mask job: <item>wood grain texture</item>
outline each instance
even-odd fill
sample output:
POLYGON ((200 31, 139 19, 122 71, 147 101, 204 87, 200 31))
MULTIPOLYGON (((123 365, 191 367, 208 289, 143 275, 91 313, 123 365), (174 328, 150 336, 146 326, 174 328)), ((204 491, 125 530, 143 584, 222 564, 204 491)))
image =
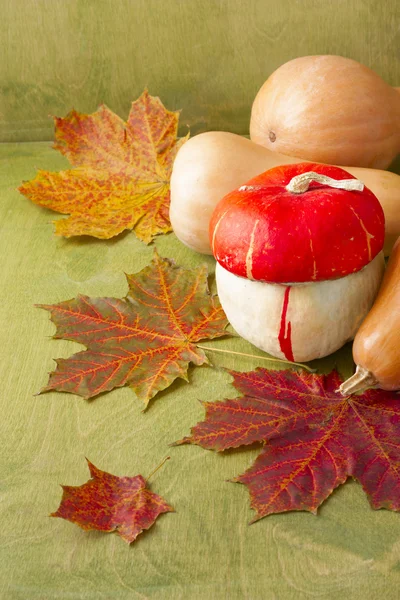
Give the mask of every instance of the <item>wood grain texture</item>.
MULTIPOLYGON (((15 190, 20 182, 33 176, 36 168, 61 169, 67 162, 45 143, 0 144, 0 254, 3 260, 0 272, 0 440, 0 598, 6 600, 104 599, 133 600, 281 600, 397 598, 400 581, 400 515, 386 511, 372 511, 360 486, 350 482, 338 489, 321 508, 318 518, 306 513, 275 514, 249 527, 252 512, 245 487, 225 481, 248 468, 260 450, 255 447, 219 454, 193 446, 169 448, 168 444, 182 438, 205 415, 199 399, 211 401, 238 395, 226 373, 206 367, 190 370, 190 383, 176 382, 143 413, 141 403, 130 389, 122 388, 91 401, 60 393, 33 396, 46 382, 54 357, 67 357, 82 346, 50 337, 55 332, 46 312, 33 307, 34 303, 56 303, 81 293, 96 296, 123 296, 127 290, 124 272, 135 273, 149 263, 153 252, 130 233, 108 241, 87 239, 65 240, 53 237, 51 221, 55 215, 32 204, 15 190), (146 476, 169 453, 172 459, 151 479, 151 489, 167 498, 177 512, 162 517, 129 548, 116 535, 83 531, 67 521, 48 518, 62 499, 59 484, 80 485, 88 479, 85 455, 100 468, 124 477, 141 472, 146 476)), ((190 268, 205 262, 213 272, 213 260, 184 248, 171 233, 156 240, 159 254, 172 257, 181 265, 190 268)), ((214 354, 214 363, 235 370, 250 370, 262 364, 256 360, 214 354)), ((319 363, 328 371, 337 362, 344 376, 351 372, 350 347, 319 363)), ((216 347, 255 353, 254 348, 242 339, 212 341, 216 347)))
MULTIPOLYGON (((124 272, 137 272, 151 261, 152 251, 128 233, 110 241, 57 239, 51 234, 54 214, 34 206, 15 191, 20 182, 33 177, 37 168, 62 169, 67 163, 45 143, 0 144, 0 379, 1 383, 0 456, 0 598, 7 600, 97 599, 218 600, 268 599, 279 600, 398 598, 400 543, 399 514, 371 510, 360 487, 352 482, 338 489, 320 511, 319 519, 307 514, 274 515, 248 528, 251 513, 245 488, 225 481, 250 466, 259 450, 251 448, 219 455, 196 447, 168 448, 169 443, 182 438, 204 414, 198 399, 213 400, 236 395, 225 372, 203 368, 190 372, 190 385, 177 381, 146 413, 130 389, 120 389, 89 402, 68 394, 51 393, 38 397, 33 396, 45 383, 55 357, 67 357, 82 346, 50 338, 54 331, 46 313, 32 307, 36 303, 55 303, 80 294, 122 296, 126 291, 124 272), (151 481, 152 490, 166 497, 178 512, 162 518, 129 549, 117 536, 83 532, 71 524, 46 516, 57 508, 62 493, 59 484, 78 485, 87 480, 86 456, 102 469, 123 476, 150 472, 168 452, 172 459, 151 481)), ((193 133, 212 128, 247 133, 252 98, 266 77, 282 63, 301 54, 338 53, 364 62, 393 84, 400 85, 399 25, 400 7, 397 1, 339 0, 331 4, 318 0, 75 0, 0 0, 0 141, 52 140, 53 126, 49 114, 64 116, 72 107, 90 113, 103 101, 125 119, 131 104, 147 84, 151 93, 160 95, 169 109, 182 108, 182 124, 189 124, 193 133)), ((189 268, 206 262, 213 271, 213 260, 186 250, 172 234, 156 240, 158 252, 189 268)), ((253 360, 214 356, 214 363, 235 370, 249 370, 258 365, 253 360)), ((328 371, 336 361, 346 376, 351 370, 349 347, 322 362, 328 371)), ((218 347, 253 353, 251 345, 239 340, 214 342, 218 347)))
POLYGON ((400 86, 400 3, 396 0, 339 0, 329 3, 318 0, 200 0, 62 0, 0 0, 0 38, 2 53, 0 64, 0 141, 52 140, 53 128, 49 115, 63 116, 73 107, 80 111, 91 112, 104 102, 122 117, 126 117, 132 102, 147 85, 151 94, 159 94, 169 109, 183 108, 181 134, 185 132, 185 124, 189 125, 193 133, 217 128, 247 135, 251 104, 258 89, 271 72, 287 60, 306 54, 340 54, 358 60, 374 69, 391 84, 400 86))

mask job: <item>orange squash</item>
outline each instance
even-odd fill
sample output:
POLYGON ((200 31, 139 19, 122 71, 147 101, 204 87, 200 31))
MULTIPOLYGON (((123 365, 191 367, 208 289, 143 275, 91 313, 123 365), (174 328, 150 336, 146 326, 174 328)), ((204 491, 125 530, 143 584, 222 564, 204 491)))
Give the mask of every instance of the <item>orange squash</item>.
POLYGON ((384 268, 382 249, 384 238, 384 221, 382 208, 376 197, 359 181, 342 169, 328 165, 304 162, 269 169, 228 194, 217 205, 210 221, 210 240, 216 261, 216 282, 220 301, 230 323, 239 335, 261 349, 276 357, 298 362, 312 360, 332 353, 353 337, 370 308, 378 291, 384 268))
POLYGON ((377 386, 386 390, 400 390, 400 347, 399 343, 400 311, 400 238, 395 244, 378 295, 372 308, 359 328, 353 343, 353 357, 357 366, 356 373, 340 386, 339 390, 344 395, 352 394, 361 391, 370 386, 377 386))
POLYGON ((317 162, 382 169, 386 169, 400 150, 400 101, 398 89, 390 86, 376 73, 358 62, 341 56, 323 55, 299 57, 286 63, 280 67, 268 78, 259 91, 252 106, 250 129, 250 136, 253 141, 273 151, 299 158, 317 162))

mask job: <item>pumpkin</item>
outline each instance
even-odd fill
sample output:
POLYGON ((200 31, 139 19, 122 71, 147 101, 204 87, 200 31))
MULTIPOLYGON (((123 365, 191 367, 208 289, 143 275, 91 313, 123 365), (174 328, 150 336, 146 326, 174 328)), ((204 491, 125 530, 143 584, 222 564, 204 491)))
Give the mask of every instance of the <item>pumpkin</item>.
MULTIPOLYGON (((298 162, 298 159, 273 152, 239 135, 223 132, 207 132, 193 137, 180 148, 174 162, 171 180, 170 220, 175 233, 182 243, 199 253, 212 254, 208 233, 211 216, 216 205, 225 195, 258 174, 276 166, 298 162)), ((378 198, 384 210, 386 231, 385 251, 386 255, 400 232, 400 176, 387 171, 350 167, 343 167, 351 174, 362 181, 378 198)))
POLYGON ((378 290, 384 270, 382 247, 384 239, 384 216, 380 203, 369 189, 342 169, 322 164, 303 163, 276 167, 259 175, 230 193, 217 204, 210 221, 210 239, 213 253, 217 261, 216 278, 219 298, 229 321, 238 334, 259 348, 278 358, 299 362, 308 361, 332 353, 352 338, 371 307, 378 290))
POLYGON ((273 151, 317 162, 383 169, 387 168, 400 150, 400 98, 397 90, 389 85, 373 71, 354 60, 339 56, 323 55, 296 58, 279 67, 264 83, 256 96, 251 110, 250 136, 253 141, 273 151))

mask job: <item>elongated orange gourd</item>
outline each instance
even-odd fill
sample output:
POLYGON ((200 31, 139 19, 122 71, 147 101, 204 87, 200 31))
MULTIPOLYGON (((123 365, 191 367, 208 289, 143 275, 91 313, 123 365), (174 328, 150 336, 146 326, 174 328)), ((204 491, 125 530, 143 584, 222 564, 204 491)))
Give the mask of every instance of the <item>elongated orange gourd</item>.
POLYGON ((355 337, 353 347, 353 357, 357 367, 355 375, 342 384, 340 391, 344 396, 376 385, 385 390, 400 390, 400 239, 399 237, 393 248, 382 284, 374 305, 363 322, 355 337))

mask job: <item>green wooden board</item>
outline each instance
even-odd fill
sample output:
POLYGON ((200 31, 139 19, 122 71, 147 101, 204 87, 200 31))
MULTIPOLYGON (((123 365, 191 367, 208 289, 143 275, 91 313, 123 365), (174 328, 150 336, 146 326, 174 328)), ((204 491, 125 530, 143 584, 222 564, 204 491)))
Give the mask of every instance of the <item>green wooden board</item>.
POLYGON ((288 60, 306 54, 338 54, 356 59, 372 68, 392 85, 400 85, 400 29, 400 3, 396 0, 335 0, 331 3, 321 0, 112 0, 0 0, 0 36, 2 53, 0 63, 0 141, 52 140, 53 128, 49 115, 63 116, 73 107, 82 112, 93 112, 103 101, 123 118, 127 116, 131 101, 137 98, 147 85, 152 95, 159 95, 170 109, 182 108, 182 135, 188 123, 193 134, 203 130, 218 129, 247 135, 251 104, 258 89, 271 72, 288 60))
MULTIPOLYGON (((102 101, 124 118, 145 86, 171 109, 182 108, 181 133, 217 129, 247 134, 252 99, 263 81, 281 64, 300 55, 332 53, 351 57, 373 68, 392 85, 400 85, 400 4, 395 0, 337 0, 329 4, 320 0, 169 0, 0 0, 0 142, 23 142, 0 144, 0 321, 0 444, 0 598, 6 600, 100 599, 215 600, 397 599, 400 582, 400 515, 371 509, 361 487, 352 480, 335 491, 316 516, 304 513, 274 515, 248 527, 252 515, 245 487, 225 481, 246 469, 260 450, 256 447, 219 454, 189 446, 170 448, 168 444, 183 437, 204 414, 199 400, 215 400, 236 395, 226 371, 207 367, 190 370, 190 384, 179 381, 153 401, 146 412, 131 390, 120 389, 89 402, 68 394, 33 395, 45 384, 56 357, 66 357, 83 347, 51 338, 54 330, 47 313, 34 307, 34 303, 54 303, 79 294, 124 296, 126 289, 124 272, 136 272, 149 263, 153 252, 129 233, 109 241, 59 239, 53 235, 51 222, 56 216, 31 204, 15 190, 21 181, 32 178, 38 168, 57 170, 66 166, 66 161, 42 141, 53 139, 52 115, 64 116, 71 108, 91 113, 102 101), (177 513, 164 515, 130 547, 114 534, 86 533, 68 522, 47 517, 59 505, 62 484, 78 485, 89 479, 85 456, 100 468, 119 475, 148 474, 168 453, 172 458, 152 480, 151 487, 175 507, 177 513)), ((212 275, 214 260, 189 251, 172 234, 156 239, 157 251, 190 268, 206 261, 212 275)), ((247 371, 267 362, 214 354, 215 366, 247 371)), ((336 363, 345 376, 352 372, 351 347, 319 363, 326 372, 336 363)), ((215 347, 255 353, 255 349, 241 339, 212 341, 215 347)), ((393 168, 400 173, 400 161, 393 168)))
MULTIPOLYGON (((67 357, 81 345, 50 338, 55 330, 46 312, 33 307, 35 303, 54 303, 79 294, 123 296, 126 291, 124 272, 136 272, 150 262, 153 250, 128 233, 110 241, 56 239, 52 232, 54 214, 33 205, 15 190, 21 181, 33 177, 37 168, 61 169, 67 162, 45 143, 0 144, 0 251, 2 256, 0 314, 1 447, 0 458, 1 527, 0 542, 0 597, 6 600, 95 599, 219 600, 376 598, 397 599, 400 582, 400 515, 383 510, 373 512, 359 484, 350 481, 336 490, 316 516, 305 513, 276 514, 248 527, 252 515, 245 487, 226 480, 244 471, 260 450, 256 447, 219 454, 188 446, 171 448, 167 445, 189 433, 190 427, 204 416, 199 400, 215 400, 236 395, 226 371, 207 367, 190 370, 190 384, 179 381, 153 401, 146 412, 131 390, 123 388, 88 402, 69 394, 54 393, 33 396, 46 382, 55 357, 67 357), (79 485, 88 479, 85 455, 100 468, 119 475, 148 474, 168 453, 172 459, 152 478, 151 487, 175 507, 176 513, 161 516, 153 528, 129 547, 116 534, 86 533, 66 521, 47 517, 57 508, 62 494, 59 484, 79 485)), ((173 234, 157 238, 157 250, 187 268, 206 262, 213 273, 213 259, 195 254, 181 245, 173 234)), ((247 371, 263 363, 257 360, 214 355, 215 365, 247 371)), ((351 373, 351 351, 349 347, 320 363, 328 371, 336 361, 344 375, 351 373)), ((250 344, 238 339, 210 342, 216 347, 260 354, 250 344)))

